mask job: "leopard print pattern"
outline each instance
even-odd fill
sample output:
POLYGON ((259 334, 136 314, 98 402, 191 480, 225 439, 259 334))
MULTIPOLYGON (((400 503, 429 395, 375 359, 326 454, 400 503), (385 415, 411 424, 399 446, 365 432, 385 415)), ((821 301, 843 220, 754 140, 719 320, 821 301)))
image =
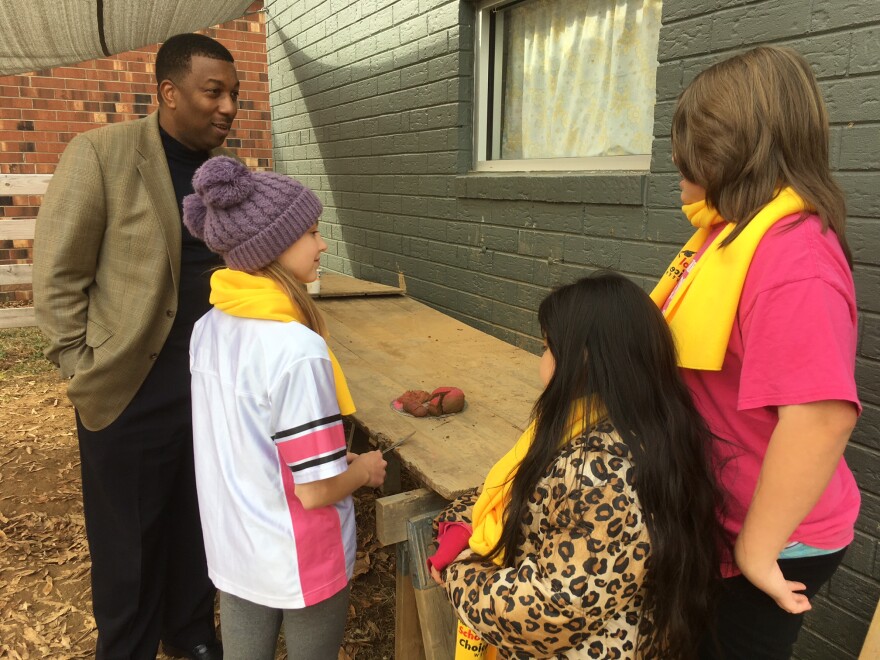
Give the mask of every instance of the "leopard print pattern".
POLYGON ((434 519, 434 531, 436 535, 439 522, 461 522, 472 525, 472 511, 481 491, 481 486, 467 491, 450 502, 438 516, 434 519))
MULTIPOLYGON (((565 446, 536 487, 522 521, 524 539, 511 568, 503 568, 475 554, 444 569, 444 587, 459 616, 499 650, 500 658, 593 658, 626 659, 645 658, 636 648, 650 648, 648 637, 653 634, 649 613, 644 611, 643 585, 651 544, 633 484, 633 470, 630 451, 610 425, 601 425, 565 446)), ((470 522, 477 491, 470 491, 454 501, 438 516, 438 520, 470 522)))

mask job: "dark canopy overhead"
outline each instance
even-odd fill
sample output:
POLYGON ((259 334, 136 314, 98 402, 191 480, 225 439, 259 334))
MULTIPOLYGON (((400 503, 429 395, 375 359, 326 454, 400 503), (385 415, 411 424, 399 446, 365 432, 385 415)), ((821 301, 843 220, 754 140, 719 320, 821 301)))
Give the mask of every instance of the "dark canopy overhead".
POLYGON ((243 15, 252 0, 1 0, 0 5, 0 75, 28 72, 112 55, 163 41, 174 34, 196 31, 234 19, 243 15))

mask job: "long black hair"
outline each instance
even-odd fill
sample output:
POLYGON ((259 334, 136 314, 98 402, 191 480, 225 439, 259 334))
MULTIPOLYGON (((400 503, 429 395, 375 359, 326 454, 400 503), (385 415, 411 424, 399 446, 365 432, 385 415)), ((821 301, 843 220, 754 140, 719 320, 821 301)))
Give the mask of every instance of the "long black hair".
POLYGON ((538 483, 559 454, 573 406, 580 401, 593 402, 604 411, 633 456, 634 482, 650 537, 651 549, 645 581, 645 610, 652 617, 656 631, 639 639, 645 657, 682 658, 694 657, 702 632, 708 629, 720 580, 721 552, 725 541, 716 514, 721 502, 709 460, 710 433, 702 420, 678 371, 674 342, 663 316, 644 291, 626 277, 604 271, 555 290, 540 304, 538 316, 545 342, 556 362, 555 373, 533 407, 536 436, 512 481, 510 501, 506 510, 501 537, 491 556, 503 552, 505 565, 513 566, 523 535, 523 518, 538 483))

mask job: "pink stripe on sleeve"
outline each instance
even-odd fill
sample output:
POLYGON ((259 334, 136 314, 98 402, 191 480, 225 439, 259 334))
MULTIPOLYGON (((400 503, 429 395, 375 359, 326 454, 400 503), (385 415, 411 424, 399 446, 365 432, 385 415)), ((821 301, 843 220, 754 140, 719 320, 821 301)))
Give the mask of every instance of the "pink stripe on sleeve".
POLYGON ((345 447, 345 440, 341 423, 336 423, 331 426, 322 428, 309 433, 297 436, 283 442, 277 443, 277 448, 283 460, 289 465, 332 452, 337 451, 345 447))

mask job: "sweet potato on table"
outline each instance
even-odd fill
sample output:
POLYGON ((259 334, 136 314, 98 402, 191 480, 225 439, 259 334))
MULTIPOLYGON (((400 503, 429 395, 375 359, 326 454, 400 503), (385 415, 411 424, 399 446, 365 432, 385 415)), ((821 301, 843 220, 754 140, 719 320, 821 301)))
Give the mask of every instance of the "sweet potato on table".
POLYGON ((461 389, 454 387, 438 387, 431 393, 421 390, 408 390, 394 401, 394 408, 416 417, 437 416, 461 412, 465 404, 465 395, 461 389))
POLYGON ((437 416, 445 414, 457 413, 464 409, 465 397, 463 391, 455 387, 437 387, 431 394, 427 406, 428 415, 437 416))
POLYGON ((419 390, 408 390, 397 399, 402 405, 403 411, 416 417, 426 417, 429 413, 425 403, 432 396, 427 391, 419 390))

